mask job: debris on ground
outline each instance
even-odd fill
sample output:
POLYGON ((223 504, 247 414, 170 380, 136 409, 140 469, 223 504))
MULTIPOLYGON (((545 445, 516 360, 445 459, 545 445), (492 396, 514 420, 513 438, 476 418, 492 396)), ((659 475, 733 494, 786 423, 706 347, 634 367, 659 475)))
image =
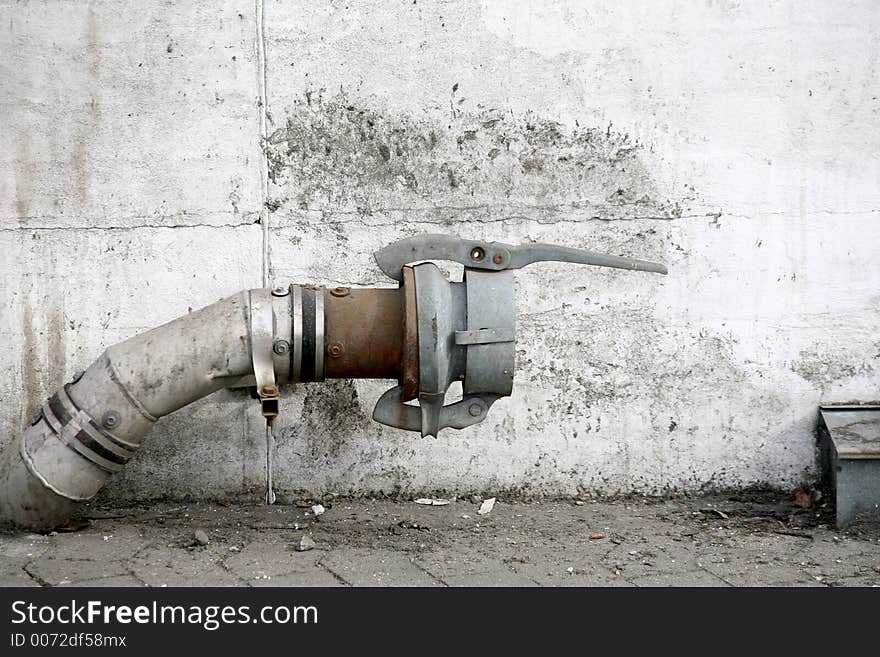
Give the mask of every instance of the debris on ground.
POLYGON ((60 533, 69 533, 76 532, 89 527, 91 524, 89 520, 78 518, 73 518, 59 526, 53 530, 60 533))
POLYGON ((483 501, 478 511, 478 514, 485 515, 489 513, 493 510, 496 500, 497 499, 493 497, 483 501))
POLYGON ((326 511, 325 507, 321 504, 315 504, 309 508, 312 515, 316 516, 320 516, 326 511))
POLYGON ((814 507, 814 500, 812 492, 809 489, 799 488, 795 492, 794 499, 788 503, 791 505, 800 508, 807 509, 814 507))
POLYGON ((835 529, 833 506, 802 510, 785 504, 796 495, 792 490, 742 491, 664 499, 587 500, 584 508, 573 505, 575 498, 526 502, 507 492, 484 493, 506 495, 487 516, 476 513, 482 503, 470 504, 472 492, 444 507, 416 508, 411 494, 401 499, 335 499, 333 509, 319 498, 327 511, 317 519, 292 503, 302 494, 292 495, 287 503, 270 507, 255 499, 228 509, 221 505, 156 502, 133 507, 108 506, 94 503, 83 511, 100 517, 86 531, 49 537, 27 533, 0 534, 1 561, 15 566, 0 574, 0 587, 21 584, 22 572, 36 584, 93 583, 96 569, 106 571, 105 583, 115 583, 116 569, 105 569, 102 560, 117 541, 117 563, 148 584, 223 585, 232 575, 242 582, 271 571, 270 584, 325 584, 335 564, 353 564, 351 571, 339 573, 346 581, 372 585, 403 581, 426 582, 418 573, 441 580, 473 581, 474 564, 483 562, 512 583, 532 581, 541 585, 575 584, 593 586, 620 583, 639 585, 698 585, 873 586, 880 585, 880 524, 862 523, 848 530, 835 529), (202 529, 211 540, 208 546, 193 545, 195 530, 202 529), (379 581, 366 570, 380 567, 395 577, 379 581), (268 568, 285 554, 291 562, 275 573, 268 568), (730 517, 725 521, 697 511, 716 508, 730 517), (596 533, 606 533, 606 539, 590 539, 596 533), (137 551, 130 545, 150 546, 137 551))
POLYGON ((414 529, 424 531, 430 531, 430 527, 424 524, 408 518, 401 521, 397 523, 397 527, 404 529, 414 529))
POLYGON ((482 498, 479 494, 474 494, 470 496, 470 502, 474 504, 478 504, 482 502, 482 498))
POLYGON ((442 498, 419 498, 415 500, 416 504, 424 505, 437 506, 444 506, 450 504, 450 500, 442 498))
POLYGON ((700 508, 698 512, 709 515, 714 515, 719 518, 724 519, 729 519, 729 515, 722 511, 713 507, 709 507, 705 508, 700 508))
POLYGON ((316 547, 316 543, 308 534, 304 534, 296 545, 295 547, 296 551, 301 552, 312 550, 316 547))
POLYGON ((200 545, 204 546, 209 544, 210 540, 207 534, 204 530, 199 529, 194 532, 194 545, 200 545))
POLYGON ((601 540, 607 538, 607 535, 603 533, 595 533, 590 536, 591 541, 592 540, 601 540))
POLYGON ((305 508, 307 509, 312 507, 316 503, 312 500, 295 500, 294 505, 298 508, 305 508))

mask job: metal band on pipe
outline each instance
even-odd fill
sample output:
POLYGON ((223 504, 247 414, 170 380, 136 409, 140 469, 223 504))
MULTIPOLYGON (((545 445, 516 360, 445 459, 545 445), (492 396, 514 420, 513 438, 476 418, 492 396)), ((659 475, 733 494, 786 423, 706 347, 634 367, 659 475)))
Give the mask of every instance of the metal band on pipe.
POLYGON ((83 429, 79 421, 69 410, 64 407, 56 394, 45 403, 42 410, 47 424, 61 442, 107 472, 112 473, 120 471, 129 459, 113 453, 92 439, 83 429))
POLYGON ((74 437, 86 447, 106 460, 116 463, 125 464, 134 454, 134 450, 121 445, 113 436, 95 426, 90 416, 82 410, 78 409, 67 394, 64 387, 48 400, 47 406, 56 423, 49 425, 56 434, 63 435, 68 430, 68 426, 73 426, 75 430, 74 437))
POLYGON ((316 292, 314 288, 302 287, 302 356, 300 376, 300 382, 311 382, 316 380, 315 373, 316 357, 315 353, 316 347, 315 337, 316 333, 315 318, 316 292))
POLYGON ((291 380, 297 382, 302 380, 301 372, 303 353, 303 292, 301 286, 291 286, 293 294, 292 315, 292 353, 291 380))
POLYGON ((57 393, 64 403, 75 409, 79 415, 89 421, 83 423, 83 428, 91 435, 98 434, 121 450, 130 457, 139 449, 140 445, 132 443, 113 434, 98 425, 92 417, 80 408, 72 398, 69 393, 70 384, 66 384, 57 393))
POLYGON ((324 381, 324 376, 325 326, 324 293, 324 289, 318 289, 315 294, 315 381, 324 381))
POLYGON ((250 322, 249 327, 252 364, 259 398, 261 402, 263 416, 270 425, 278 415, 279 405, 279 392, 275 378, 273 354, 274 330, 274 313, 271 294, 267 289, 255 289, 250 291, 250 322))

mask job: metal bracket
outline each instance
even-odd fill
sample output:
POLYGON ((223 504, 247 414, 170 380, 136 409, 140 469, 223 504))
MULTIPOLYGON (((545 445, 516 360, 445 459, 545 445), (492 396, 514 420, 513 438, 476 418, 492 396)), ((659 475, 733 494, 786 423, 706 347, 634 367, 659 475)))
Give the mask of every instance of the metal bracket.
POLYGON ((262 413, 268 426, 272 425, 279 412, 280 392, 275 380, 273 356, 274 326, 274 317, 272 299, 269 289, 252 289, 250 293, 250 333, 251 353, 257 392, 261 403, 262 413))

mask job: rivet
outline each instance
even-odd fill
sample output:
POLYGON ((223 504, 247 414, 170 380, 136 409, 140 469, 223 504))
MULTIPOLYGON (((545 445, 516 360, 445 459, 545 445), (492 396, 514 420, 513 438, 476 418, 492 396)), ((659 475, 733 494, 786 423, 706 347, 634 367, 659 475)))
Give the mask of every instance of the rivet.
POLYGON ((471 416, 476 417, 482 414, 483 410, 481 405, 477 403, 473 403, 468 407, 468 411, 471 416))
POLYGON ((286 340, 280 339, 273 342, 273 352, 278 355, 284 355, 288 353, 290 348, 289 344, 286 340))
POLYGON ((328 354, 332 358, 339 358, 344 354, 345 350, 344 345, 338 342, 335 342, 328 346, 327 350, 328 354))
POLYGON ((478 246, 471 249, 469 256, 475 262, 481 262, 485 257, 485 252, 483 248, 478 246))
POLYGON ((277 297, 281 297, 285 296, 289 294, 289 287, 279 286, 275 286, 272 291, 272 295, 277 297))
POLYGON ((499 265, 503 263, 504 259, 502 255, 498 254, 496 254, 493 258, 493 262, 497 265, 499 265))
POLYGON ((104 427, 108 429, 112 429, 117 427, 120 423, 121 419, 118 413, 112 410, 105 413, 102 418, 101 422, 104 427))
POLYGON ((340 287, 342 286, 334 288, 330 291, 332 296, 339 297, 344 297, 350 295, 350 288, 346 287, 340 287))

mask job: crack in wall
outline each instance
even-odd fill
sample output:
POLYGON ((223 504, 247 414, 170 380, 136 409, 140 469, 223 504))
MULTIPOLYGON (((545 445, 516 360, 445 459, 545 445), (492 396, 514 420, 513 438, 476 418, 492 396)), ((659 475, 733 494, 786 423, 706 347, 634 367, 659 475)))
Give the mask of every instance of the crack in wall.
MULTIPOLYGON (((257 53, 259 97, 258 105, 260 112, 260 150, 263 151, 268 137, 268 123, 267 70, 265 30, 264 0, 255 0, 256 47, 257 53)), ((263 287, 269 287, 270 281, 269 240, 269 212, 266 204, 269 196, 269 165, 266 157, 259 157, 262 199, 260 214, 260 221, 262 228, 262 269, 261 274, 263 287)))

